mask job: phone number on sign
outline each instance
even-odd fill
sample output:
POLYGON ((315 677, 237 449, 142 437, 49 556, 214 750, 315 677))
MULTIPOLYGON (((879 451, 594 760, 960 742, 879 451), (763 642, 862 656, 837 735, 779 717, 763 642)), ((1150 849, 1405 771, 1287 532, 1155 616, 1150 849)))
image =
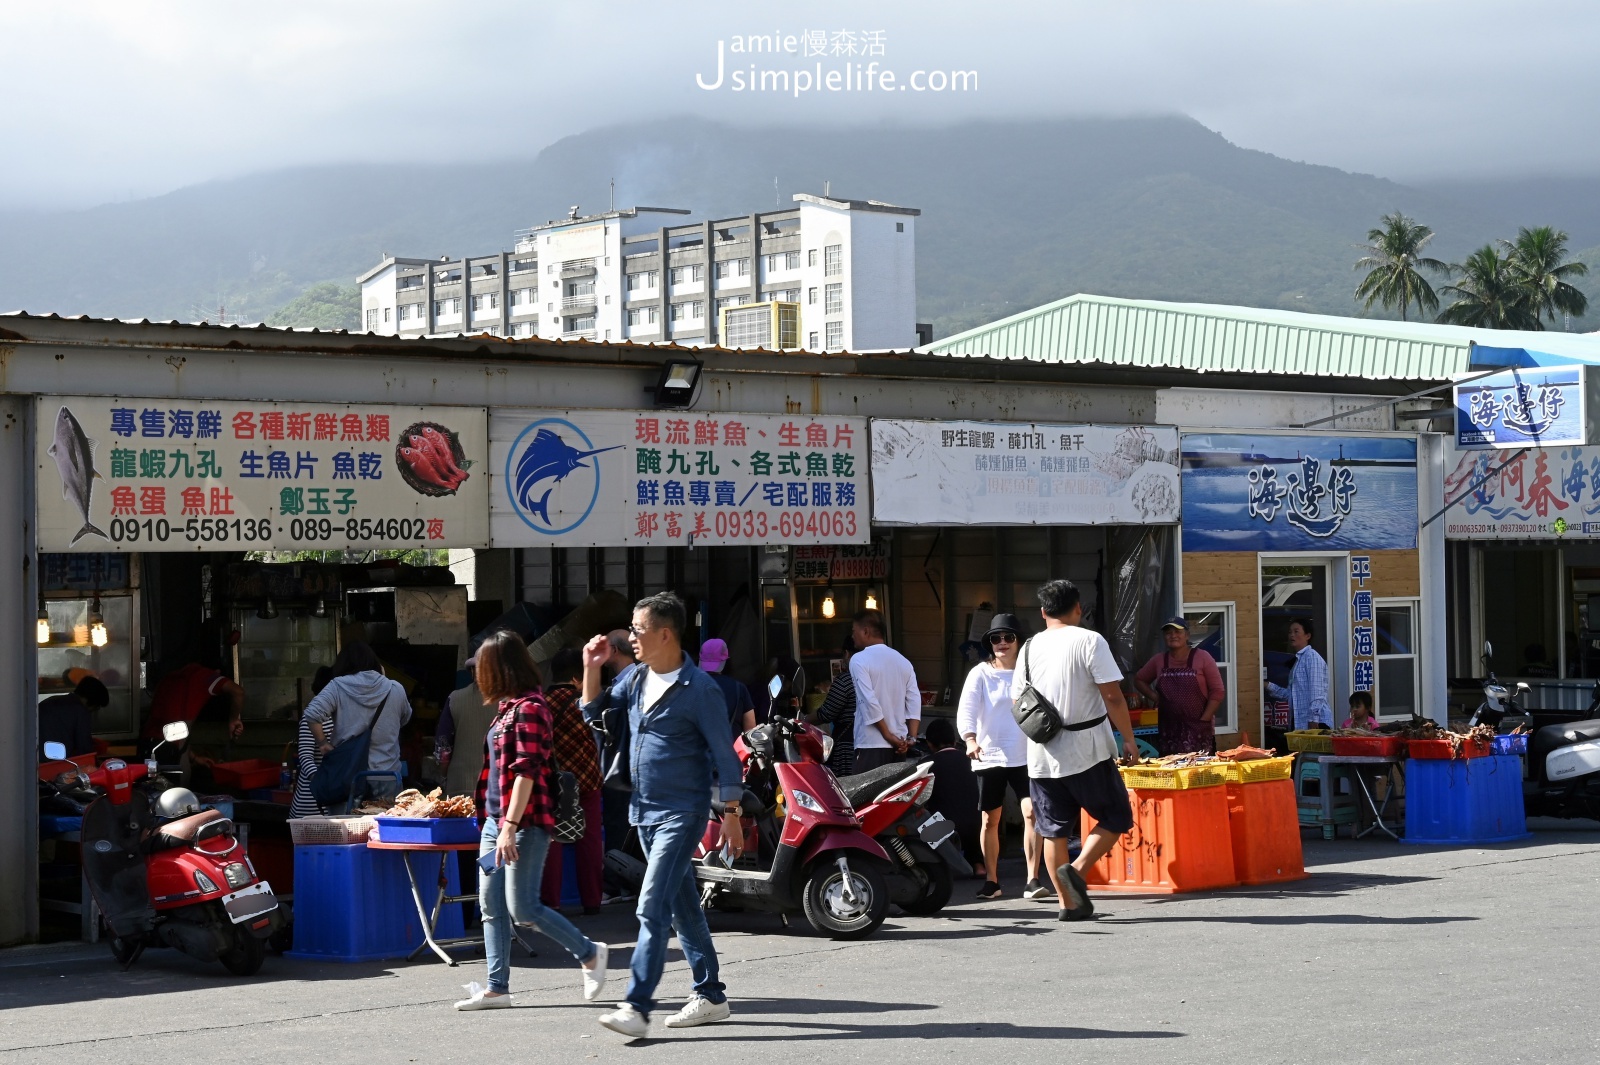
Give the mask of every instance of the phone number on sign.
POLYGON ((774 517, 765 511, 717 511, 714 520, 715 535, 720 538, 738 538, 765 539, 775 533, 785 539, 808 537, 849 537, 857 535, 858 519, 855 511, 782 511, 774 517))
MULTIPOLYGON (((190 518, 176 524, 167 519, 113 519, 108 530, 110 540, 120 543, 164 543, 181 540, 193 543, 265 543, 273 540, 275 532, 272 520, 267 518, 190 518)), ((339 520, 295 518, 275 531, 280 534, 287 532, 289 540, 310 542, 343 541, 379 541, 402 542, 426 540, 428 531, 426 519, 385 519, 351 518, 339 520)))

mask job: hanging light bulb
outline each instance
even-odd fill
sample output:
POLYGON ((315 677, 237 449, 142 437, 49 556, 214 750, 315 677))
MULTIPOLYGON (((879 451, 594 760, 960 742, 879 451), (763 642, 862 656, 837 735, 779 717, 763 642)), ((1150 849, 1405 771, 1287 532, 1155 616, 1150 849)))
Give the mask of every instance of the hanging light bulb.
POLYGON ((257 617, 263 620, 269 620, 277 618, 279 613, 274 601, 271 597, 268 597, 258 612, 257 617))
POLYGON ((821 606, 821 610, 822 616, 826 619, 833 619, 836 615, 836 606, 831 587, 825 593, 821 606))
POLYGON ((47 609, 42 598, 36 624, 36 640, 39 645, 47 645, 51 639, 50 621, 47 609))
POLYGON ((89 634, 91 644, 97 648, 105 647, 109 641, 109 633, 102 615, 100 598, 96 596, 92 601, 89 619, 89 634))
POLYGON ((864 601, 864 608, 868 610, 876 610, 880 607, 874 590, 869 589, 866 594, 864 601))
POLYGON ((315 606, 312 611, 312 617, 322 618, 327 616, 327 605, 325 599, 319 598, 316 602, 315 606))

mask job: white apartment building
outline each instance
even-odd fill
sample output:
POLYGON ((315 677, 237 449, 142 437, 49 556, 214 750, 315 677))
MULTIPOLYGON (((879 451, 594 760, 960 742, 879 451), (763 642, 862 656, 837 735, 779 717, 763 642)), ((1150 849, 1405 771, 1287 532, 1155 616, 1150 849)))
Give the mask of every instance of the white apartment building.
POLYGON ((685 222, 686 210, 639 207, 553 221, 519 232, 512 251, 453 259, 387 258, 359 278, 364 331, 405 336, 486 332, 503 336, 696 344, 728 343, 721 336, 722 311, 751 305, 748 324, 730 316, 729 332, 736 339, 771 335, 756 325, 775 303, 798 305, 798 328, 782 330, 793 346, 812 351, 906 349, 931 340, 931 332, 915 322, 915 222, 921 211, 884 203, 797 193, 795 208, 699 222, 685 222))

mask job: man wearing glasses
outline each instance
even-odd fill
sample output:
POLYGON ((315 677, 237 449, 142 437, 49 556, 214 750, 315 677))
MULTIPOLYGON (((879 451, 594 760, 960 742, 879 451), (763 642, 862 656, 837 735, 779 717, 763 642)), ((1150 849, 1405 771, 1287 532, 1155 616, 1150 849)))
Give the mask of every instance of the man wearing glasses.
POLYGON ((1006 788, 1017 798, 1025 821, 1024 850, 1028 878, 1022 894, 1025 899, 1046 899, 1053 894, 1050 888, 1042 885, 1038 876, 1042 843, 1035 827, 1030 793, 1027 740, 1012 715, 1012 683, 1020 642, 1020 623, 1012 613, 995 614, 983 639, 990 654, 967 674, 958 705, 957 726, 979 782, 979 807, 982 817, 982 849, 987 879, 977 893, 979 898, 992 899, 1003 895, 999 880, 1000 834, 1006 788))
POLYGON ((643 599, 636 605, 629 630, 631 648, 640 665, 604 688, 601 671, 613 654, 604 634, 593 638, 583 647, 583 714, 591 724, 601 728, 610 710, 626 710, 632 787, 628 820, 637 830, 648 861, 636 908, 641 927, 632 958, 632 974, 625 1001, 599 1018, 602 1026, 632 1038, 644 1038, 673 929, 694 977, 693 994, 684 1008, 665 1021, 668 1028, 690 1027, 726 1019, 730 1014, 714 947, 700 902, 691 862, 710 813, 713 785, 724 807, 722 842, 734 856, 743 850, 739 800, 743 793, 742 770, 733 749, 725 700, 719 687, 685 655, 681 642, 687 619, 683 602, 669 591, 643 599))

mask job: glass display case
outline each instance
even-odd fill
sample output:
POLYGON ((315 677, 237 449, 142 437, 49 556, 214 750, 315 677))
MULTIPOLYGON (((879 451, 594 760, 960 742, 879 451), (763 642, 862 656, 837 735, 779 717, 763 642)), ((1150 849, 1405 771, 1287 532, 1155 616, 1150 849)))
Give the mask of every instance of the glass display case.
POLYGON ((234 677, 246 693, 242 716, 244 720, 292 720, 311 697, 311 681, 318 667, 332 664, 338 652, 338 621, 333 611, 320 618, 310 611, 281 608, 274 617, 262 618, 257 610, 234 609, 231 624, 240 637, 234 648, 234 677))
POLYGON ((94 715, 93 734, 108 739, 130 738, 137 733, 140 691, 137 592, 101 594, 98 607, 106 629, 106 645, 96 647, 91 638, 91 618, 95 597, 65 597, 45 599, 45 610, 48 616, 49 641, 38 645, 38 695, 40 700, 72 690, 81 676, 75 671, 87 671, 100 679, 108 689, 109 705, 94 715))

